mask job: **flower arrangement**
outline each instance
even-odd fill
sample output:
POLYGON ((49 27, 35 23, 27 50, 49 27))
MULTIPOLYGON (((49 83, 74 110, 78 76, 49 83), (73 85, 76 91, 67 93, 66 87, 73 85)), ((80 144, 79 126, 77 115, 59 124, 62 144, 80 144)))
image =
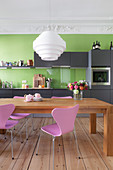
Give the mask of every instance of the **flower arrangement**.
POLYGON ((76 82, 78 81, 71 83, 69 83, 67 87, 71 90, 75 91, 74 92, 74 94, 79 94, 81 91, 89 89, 88 88, 88 83, 84 80, 79 80, 81 81, 76 82))

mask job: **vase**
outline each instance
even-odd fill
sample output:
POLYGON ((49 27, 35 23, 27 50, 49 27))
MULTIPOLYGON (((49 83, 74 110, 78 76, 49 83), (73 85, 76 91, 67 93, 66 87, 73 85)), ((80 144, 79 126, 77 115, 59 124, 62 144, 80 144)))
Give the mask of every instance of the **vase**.
POLYGON ((82 100, 83 98, 83 91, 81 91, 77 94, 73 93, 74 100, 82 100))

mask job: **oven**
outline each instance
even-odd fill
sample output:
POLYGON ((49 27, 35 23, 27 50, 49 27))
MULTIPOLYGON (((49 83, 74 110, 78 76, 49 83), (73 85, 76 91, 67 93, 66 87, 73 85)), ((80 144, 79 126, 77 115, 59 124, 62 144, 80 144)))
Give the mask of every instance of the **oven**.
POLYGON ((111 83, 110 78, 110 74, 111 70, 110 67, 93 67, 92 66, 91 71, 92 77, 91 75, 92 79, 91 84, 94 85, 110 85, 111 83))

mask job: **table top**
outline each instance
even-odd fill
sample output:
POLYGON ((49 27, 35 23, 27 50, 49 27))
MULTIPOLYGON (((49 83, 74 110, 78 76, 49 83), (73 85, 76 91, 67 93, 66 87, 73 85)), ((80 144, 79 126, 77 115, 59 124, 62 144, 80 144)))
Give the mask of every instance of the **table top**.
POLYGON ((112 106, 112 105, 106 102, 104 102, 100 100, 93 98, 83 98, 82 100, 66 99, 59 99, 43 98, 43 101, 37 102, 25 102, 24 99, 17 98, 19 99, 11 98, 1 98, 0 101, 0 105, 10 104, 14 104, 17 108, 21 107, 22 108, 26 108, 26 107, 30 109, 34 108, 41 109, 46 109, 47 107, 47 109, 51 108, 49 109, 58 108, 67 108, 75 106, 77 104, 79 104, 79 107, 82 108, 92 108, 90 107, 97 108, 106 108, 110 106, 112 106))

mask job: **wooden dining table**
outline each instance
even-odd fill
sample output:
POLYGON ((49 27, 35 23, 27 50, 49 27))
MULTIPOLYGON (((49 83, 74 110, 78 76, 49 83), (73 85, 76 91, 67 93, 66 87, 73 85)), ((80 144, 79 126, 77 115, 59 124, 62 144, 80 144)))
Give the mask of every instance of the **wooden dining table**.
POLYGON ((103 113, 104 117, 104 129, 103 148, 103 152, 108 156, 113 156, 113 105, 103 101, 93 98, 83 98, 82 100, 66 99, 60 99, 42 98, 44 99, 40 102, 25 102, 24 99, 20 99, 8 98, 5 99, 1 98, 0 101, 0 105, 10 104, 14 104, 15 106, 14 114, 15 113, 28 113, 39 114, 37 113, 44 114, 51 113, 51 111, 55 108, 69 108, 74 106, 77 104, 79 104, 79 109, 78 114, 84 114, 89 113, 90 117, 89 122, 89 133, 94 134, 96 133, 96 113, 101 114, 99 113, 103 113))

